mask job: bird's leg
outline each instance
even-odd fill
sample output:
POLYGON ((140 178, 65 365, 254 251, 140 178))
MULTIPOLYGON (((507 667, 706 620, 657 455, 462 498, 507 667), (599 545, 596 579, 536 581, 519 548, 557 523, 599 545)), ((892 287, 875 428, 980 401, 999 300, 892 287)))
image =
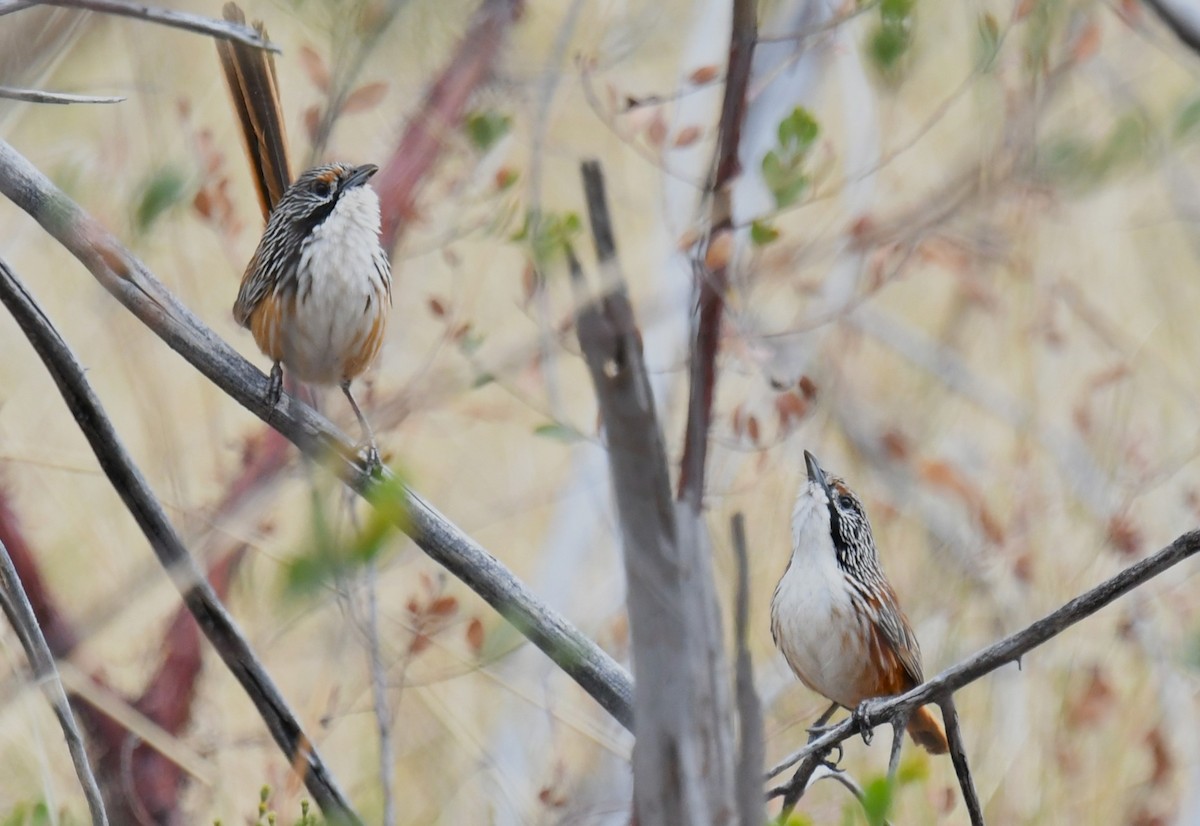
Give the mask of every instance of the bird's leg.
POLYGON ((341 387, 354 411, 363 432, 364 438, 367 444, 366 455, 366 471, 368 475, 373 477, 381 475, 382 464, 372 430, 355 399, 350 389, 350 380, 342 381, 341 387))
POLYGON ((865 744, 870 745, 873 738, 873 729, 871 725, 870 714, 870 707, 871 699, 861 701, 852 713, 852 717, 858 721, 861 736, 865 744))
POLYGON ((275 361, 269 374, 269 381, 265 399, 267 404, 272 411, 280 401, 283 389, 283 373, 282 366, 280 361, 275 361))
POLYGON ((903 739, 906 727, 906 720, 900 715, 892 719, 893 739, 889 761, 888 778, 890 782, 894 782, 899 763, 903 743, 903 739))
POLYGON ((827 708, 807 730, 809 737, 808 742, 810 743, 830 729, 826 724, 839 707, 838 703, 834 702, 827 708))

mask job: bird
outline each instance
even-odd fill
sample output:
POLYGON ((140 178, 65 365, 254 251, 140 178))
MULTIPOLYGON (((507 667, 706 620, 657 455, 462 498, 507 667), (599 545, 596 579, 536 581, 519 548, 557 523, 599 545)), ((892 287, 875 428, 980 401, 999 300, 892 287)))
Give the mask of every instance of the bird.
MULTIPOLYGON (((862 703, 869 699, 901 694, 923 682, 920 646, 880 563, 872 531, 862 501, 841 478, 827 473, 813 454, 805 450, 806 478, 800 487, 791 518, 793 548, 790 560, 773 594, 771 605, 772 639, 801 683, 833 703, 817 722, 817 730, 840 706, 860 715, 862 703)), ((921 706, 908 717, 907 730, 914 741, 932 754, 946 754, 948 744, 944 730, 928 706, 921 706)), ((893 772, 899 755, 900 734, 897 730, 891 764, 893 772)))
MULTIPOLYGON (((217 40, 217 52, 238 121, 255 190, 267 227, 244 273, 233 310, 236 322, 250 329, 258 346, 273 362, 265 401, 274 409, 282 394, 282 365, 303 382, 321 385, 339 385, 351 404, 364 435, 367 471, 373 475, 382 469, 373 433, 350 389, 350 383, 367 369, 380 351, 391 301, 391 276, 388 258, 380 243, 380 200, 367 182, 378 169, 375 165, 326 164, 312 168, 292 180, 285 124, 274 59, 269 51, 231 40, 217 40)), ((246 25, 244 12, 231 1, 222 8, 225 21, 246 25)), ((263 22, 255 20, 254 27, 265 42, 269 39, 263 22)))
POLYGON ((250 330, 261 351, 273 361, 266 402, 273 408, 282 394, 282 365, 304 383, 339 386, 349 401, 365 435, 367 468, 374 473, 381 465, 373 433, 351 390, 351 382, 369 367, 380 350, 391 303, 391 274, 387 255, 380 243, 380 200, 367 182, 378 169, 374 164, 354 165, 333 162, 306 170, 287 188, 272 209, 263 235, 245 270, 233 309, 236 322, 250 330))

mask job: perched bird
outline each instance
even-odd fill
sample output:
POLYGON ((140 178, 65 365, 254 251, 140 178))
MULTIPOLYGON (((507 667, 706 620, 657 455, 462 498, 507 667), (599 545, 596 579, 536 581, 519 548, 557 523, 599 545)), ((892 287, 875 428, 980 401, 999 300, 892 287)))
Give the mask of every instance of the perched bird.
MULTIPOLYGON (((842 479, 824 472, 815 456, 805 450, 807 477, 800 489, 792 515, 793 550, 790 561, 774 592, 771 608, 772 637, 793 671, 805 685, 834 703, 818 722, 823 724, 838 706, 855 711, 865 699, 901 694, 923 682, 919 644, 880 565, 872 532, 862 503, 842 479)), ((908 720, 907 729, 914 741, 935 755, 947 752, 946 734, 928 706, 918 708, 908 720)))
POLYGON ((268 400, 274 406, 282 391, 282 365, 303 382, 340 386, 355 411, 368 445, 367 464, 376 469, 380 461, 372 432, 350 389, 351 382, 369 366, 380 350, 391 300, 391 278, 387 256, 380 244, 380 199, 366 183, 378 168, 374 165, 353 166, 335 163, 307 170, 284 192, 272 209, 262 238, 245 271, 233 310, 237 323, 250 329, 262 352, 274 361, 268 400))

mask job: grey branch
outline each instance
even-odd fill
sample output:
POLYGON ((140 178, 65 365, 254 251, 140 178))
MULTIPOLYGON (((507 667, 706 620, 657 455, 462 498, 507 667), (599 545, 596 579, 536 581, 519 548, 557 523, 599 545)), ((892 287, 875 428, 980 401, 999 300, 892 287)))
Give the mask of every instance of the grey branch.
POLYGON ((765 763, 765 749, 761 704, 753 683, 753 665, 747 642, 749 606, 749 567, 744 515, 738 512, 731 519, 731 532, 737 571, 737 587, 735 605, 735 636, 736 654, 735 673, 739 731, 739 748, 736 786, 739 814, 742 826, 758 826, 767 821, 761 793, 760 767, 765 763))
POLYGON ((41 308, 4 262, 0 260, 0 301, 6 306, 42 360, 92 448, 101 467, 151 545, 198 624, 254 704, 292 767, 303 766, 306 787, 329 819, 349 823, 360 822, 289 706, 232 618, 188 552, 147 483, 126 452, 119 437, 87 381, 84 370, 41 308))
MULTIPOLYGON (((172 348, 242 406, 279 431, 309 457, 330 467, 347 485, 362 495, 375 485, 359 461, 353 443, 315 410, 286 394, 273 409, 265 402, 268 378, 193 315, 143 264, 9 145, 0 140, 0 191, 39 221, 45 229, 79 259, 109 292, 172 348)), ((512 572, 411 489, 405 488, 407 511, 395 521, 430 556, 471 588, 544 652, 625 727, 633 729, 632 679, 609 655, 556 612, 539 600, 512 572)))
POLYGON ((1145 3, 1176 36, 1179 40, 1195 53, 1200 55, 1200 12, 1194 3, 1180 0, 1145 0, 1145 3))
POLYGON ((95 96, 65 93, 60 93, 0 86, 0 98, 36 103, 49 104, 108 104, 122 102, 127 98, 120 96, 95 96))
POLYGON ((948 694, 940 703, 952 761, 960 786, 972 826, 983 826, 984 820, 982 810, 969 768, 957 710, 952 694, 948 694))
MULTIPOLYGON (((1023 655, 1164 571, 1200 551, 1200 530, 1181 535, 1170 545, 1134 564, 1025 628, 993 644, 902 695, 869 702, 867 715, 872 728, 887 723, 897 714, 909 714, 918 707, 931 703, 942 703, 955 692, 1009 662, 1019 661, 1023 655)), ((791 766, 814 757, 823 757, 834 747, 860 731, 857 717, 851 716, 782 761, 768 772, 768 779, 775 777, 791 766)), ((772 796, 786 794, 797 781, 772 790, 772 796)))
POLYGON ((35 5, 48 5, 88 10, 106 14, 129 17, 210 36, 218 39, 239 41, 255 47, 278 53, 280 48, 264 39, 251 27, 184 12, 120 0, 42 0, 35 4, 18 1, 0 5, 0 16, 35 5))
MULTIPOLYGON (((46 695, 62 728, 78 778, 82 786, 95 825, 107 826, 108 820, 100 790, 87 757, 85 745, 57 671, 54 659, 6 547, 0 541, 0 605, 19 638, 31 666, 34 676, 46 695)), ((0 273, 7 277, 7 266, 0 260, 0 273)))
POLYGON ((580 265, 568 247, 572 283, 578 297, 577 334, 596 393, 603 424, 622 544, 635 675, 634 803, 636 818, 641 825, 729 823, 733 797, 733 756, 728 744, 732 714, 720 683, 728 678, 720 662, 722 636, 716 623, 710 565, 700 518, 685 514, 672 502, 666 453, 642 351, 641 334, 621 275, 599 163, 590 160, 581 165, 589 215, 603 280, 601 295, 587 301, 580 265))

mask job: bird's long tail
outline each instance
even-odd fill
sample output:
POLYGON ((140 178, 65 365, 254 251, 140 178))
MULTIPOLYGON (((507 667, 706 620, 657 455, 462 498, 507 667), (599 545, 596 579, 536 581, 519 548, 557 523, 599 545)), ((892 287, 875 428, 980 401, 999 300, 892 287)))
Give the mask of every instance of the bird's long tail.
MULTIPOLYGON (((288 156, 286 132, 273 56, 270 52, 239 42, 219 39, 216 44, 221 64, 239 121, 255 187, 265 219, 291 182, 292 178, 288 156)), ((223 15, 226 21, 245 24, 245 15, 236 3, 230 2, 224 6, 223 15)), ((266 30, 261 20, 253 24, 266 41, 266 30)))
POLYGON ((948 742, 942 726, 934 715, 929 706, 924 706, 917 709, 910 718, 907 725, 907 730, 914 741, 932 754, 945 754, 948 750, 948 742))

